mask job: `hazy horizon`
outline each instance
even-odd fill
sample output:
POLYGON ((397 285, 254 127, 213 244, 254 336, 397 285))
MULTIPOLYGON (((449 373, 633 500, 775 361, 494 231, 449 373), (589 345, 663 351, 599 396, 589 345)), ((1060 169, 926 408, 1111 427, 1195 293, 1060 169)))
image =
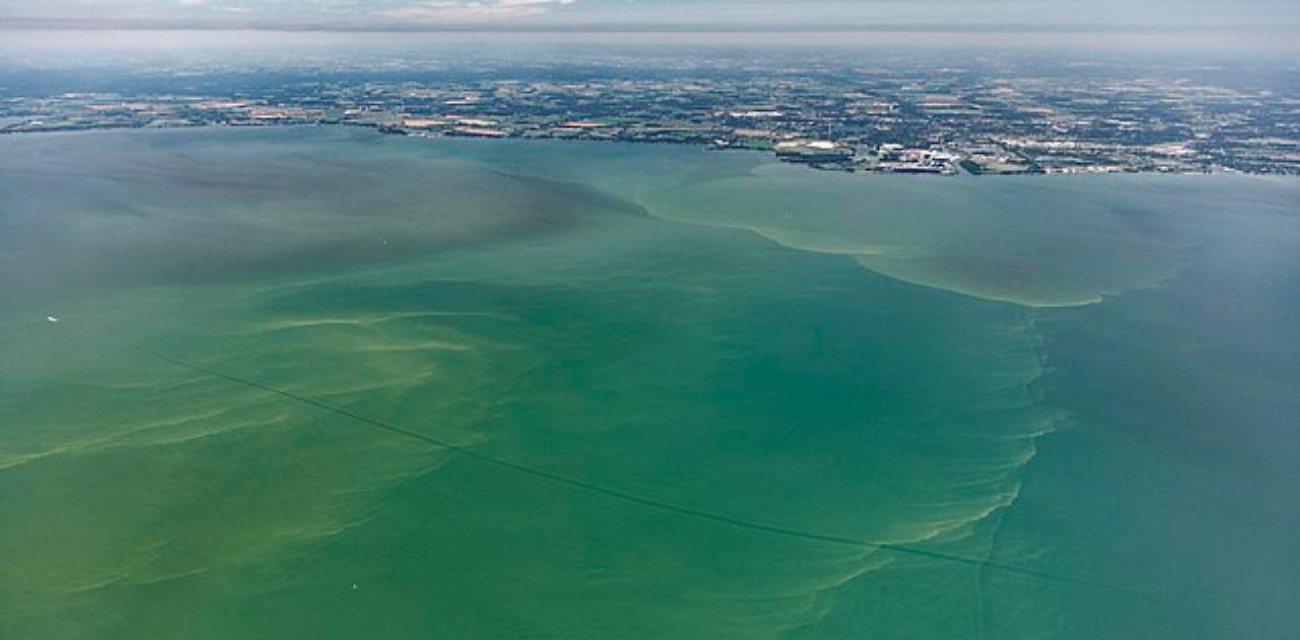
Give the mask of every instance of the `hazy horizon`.
POLYGON ((1045 3, 1022 0, 921 0, 911 3, 892 0, 791 2, 775 0, 393 0, 277 0, 253 3, 235 0, 0 0, 0 26, 9 29, 47 28, 363 30, 614 31, 852 31, 875 32, 1173 32, 1293 32, 1300 24, 1300 8, 1278 0, 1247 0, 1230 3, 1195 0, 1180 2, 1173 0, 1100 1, 1060 0, 1045 3))
MULTIPOLYGON (((1237 61, 1290 67, 1291 56, 1300 49, 1300 42, 1283 32, 1259 33, 1204 32, 1200 33, 1038 32, 924 31, 732 31, 720 32, 681 30, 574 31, 552 30, 510 31, 470 30, 424 31, 339 30, 58 28, 0 30, 0 65, 33 68, 91 62, 86 55, 117 54, 171 55, 181 51, 197 54, 227 52, 272 51, 327 54, 337 56, 363 52, 373 56, 398 48, 459 48, 468 53, 536 51, 541 47, 558 53, 572 47, 587 49, 670 47, 686 50, 871 50, 901 53, 927 51, 966 51, 1092 59, 1138 55, 1163 59, 1175 58, 1184 63, 1237 61)), ((94 58, 95 67, 119 58, 94 58)))

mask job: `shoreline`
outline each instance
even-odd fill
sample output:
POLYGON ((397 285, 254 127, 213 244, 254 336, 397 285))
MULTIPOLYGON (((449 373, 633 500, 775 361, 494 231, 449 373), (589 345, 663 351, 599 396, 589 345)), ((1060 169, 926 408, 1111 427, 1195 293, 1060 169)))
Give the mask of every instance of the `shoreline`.
POLYGON ((480 135, 464 132, 433 132, 365 123, 341 122, 269 122, 265 123, 197 123, 154 125, 150 126, 112 125, 15 130, 0 130, 0 137, 14 137, 102 132, 145 131, 218 130, 222 129, 243 130, 309 128, 336 128, 370 130, 381 135, 422 139, 491 140, 524 142, 543 141, 561 143, 581 142, 585 143, 680 146, 722 152, 754 152, 784 164, 799 165, 813 170, 840 173, 885 175, 910 175, 945 178, 958 177, 993 178, 1019 176, 1110 175, 1117 174, 1140 175, 1197 176, 1300 177, 1289 173, 1279 172, 1244 171, 1226 167, 1215 167, 1205 170, 1151 170, 1138 167, 1082 166, 1074 170, 1047 169, 999 172, 980 172, 968 170, 964 162, 956 163, 952 171, 864 168, 867 163, 854 158, 850 165, 790 159, 771 149, 760 149, 691 141, 620 138, 507 135, 480 135))

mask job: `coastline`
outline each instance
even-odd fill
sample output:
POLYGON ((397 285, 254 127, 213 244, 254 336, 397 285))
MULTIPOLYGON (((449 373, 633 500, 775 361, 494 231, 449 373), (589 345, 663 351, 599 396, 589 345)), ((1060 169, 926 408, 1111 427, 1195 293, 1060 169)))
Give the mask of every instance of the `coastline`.
MULTIPOLYGON (((848 162, 807 160, 780 153, 774 149, 765 149, 719 144, 707 141, 628 138, 503 135, 497 130, 432 132, 406 128, 354 122, 284 122, 280 123, 173 123, 155 126, 124 125, 55 127, 26 130, 0 130, 0 136, 32 136, 121 131, 155 130, 160 131, 219 129, 319 128, 335 127, 376 131, 380 134, 418 139, 496 140, 599 143, 604 144, 665 145, 699 148, 722 152, 749 152, 790 164, 796 164, 813 170, 840 173, 884 175, 901 175, 948 178, 959 177, 997 178, 1015 176, 1109 175, 1119 174, 1142 175, 1236 175, 1266 177, 1300 177, 1287 173, 1239 170, 1228 167, 1213 167, 1201 169, 1157 170, 1112 165, 1085 166, 1074 169, 1030 169, 1000 172, 994 171, 971 171, 965 160, 954 156, 951 163, 940 165, 901 163, 894 167, 883 168, 873 160, 848 156, 848 162)), ((822 142, 810 140, 795 140, 800 144, 822 142)))

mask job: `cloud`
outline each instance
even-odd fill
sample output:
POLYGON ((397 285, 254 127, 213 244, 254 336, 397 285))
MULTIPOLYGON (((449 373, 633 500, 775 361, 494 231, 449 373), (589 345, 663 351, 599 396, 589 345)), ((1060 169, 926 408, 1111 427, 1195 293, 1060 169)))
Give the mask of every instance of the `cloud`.
POLYGON ((557 6, 572 5, 577 0, 431 0, 374 12, 375 16, 397 20, 436 23, 465 23, 494 21, 541 15, 547 13, 557 6))

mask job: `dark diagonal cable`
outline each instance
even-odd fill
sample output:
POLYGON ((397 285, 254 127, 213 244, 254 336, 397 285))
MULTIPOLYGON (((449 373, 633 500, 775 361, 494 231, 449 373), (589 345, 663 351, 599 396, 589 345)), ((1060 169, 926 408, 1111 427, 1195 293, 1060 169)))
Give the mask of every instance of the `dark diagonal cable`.
POLYGON ((794 538, 846 546, 873 548, 900 554, 983 568, 1050 581, 1133 595, 1143 595, 1128 588, 1093 581, 1083 578, 900 545, 825 534, 752 521, 680 505, 604 486, 496 457, 396 425, 355 413, 346 409, 287 390, 178 359, 138 345, 131 345, 135 350, 172 365, 236 384, 270 393, 378 429, 456 453, 488 465, 510 470, 557 484, 570 486, 610 498, 692 518, 729 525, 737 528, 794 538))

